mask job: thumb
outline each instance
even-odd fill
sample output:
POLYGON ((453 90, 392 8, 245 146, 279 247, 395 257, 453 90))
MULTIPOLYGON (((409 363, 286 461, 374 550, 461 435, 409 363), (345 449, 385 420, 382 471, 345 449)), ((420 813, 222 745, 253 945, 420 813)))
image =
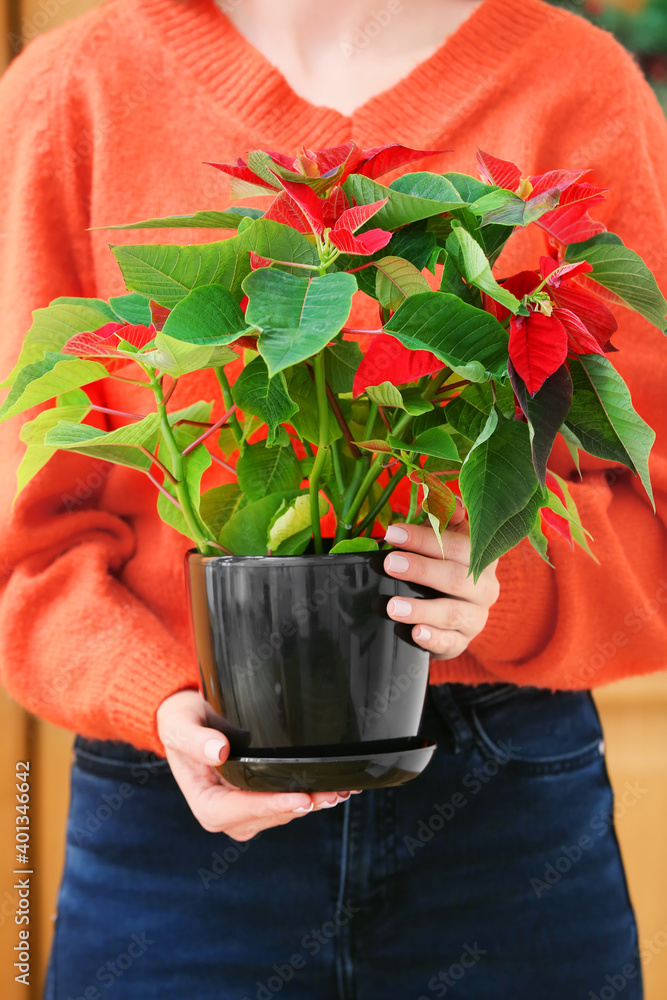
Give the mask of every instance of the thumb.
POLYGON ((165 748, 181 753, 197 763, 216 765, 225 761, 229 755, 230 747, 227 738, 218 730, 204 725, 201 698, 193 691, 194 698, 189 702, 183 699, 181 703, 173 706, 170 711, 164 714, 159 723, 159 734, 165 748))

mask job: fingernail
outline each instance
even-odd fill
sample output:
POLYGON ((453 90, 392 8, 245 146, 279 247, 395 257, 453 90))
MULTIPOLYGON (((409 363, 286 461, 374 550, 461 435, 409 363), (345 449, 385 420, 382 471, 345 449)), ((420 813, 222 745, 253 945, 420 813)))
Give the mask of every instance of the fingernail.
POLYGON ((307 807, 300 806, 293 810, 293 812, 298 813, 308 813, 313 810, 314 804, 311 799, 310 805, 307 807))
POLYGON ((399 572, 404 572, 409 569, 410 565, 409 560, 403 555, 397 552, 393 552, 385 558, 385 568, 392 571, 399 572))
POLYGON ((431 639, 431 631, 427 628, 423 626, 420 626, 417 631, 415 637, 416 639, 425 641, 431 639))
POLYGON ((386 541, 392 544, 398 544, 406 542, 409 536, 407 530, 397 525, 391 525, 386 528, 385 539, 386 541))
POLYGON ((204 745, 204 754, 209 761, 216 764, 220 764, 220 755, 226 744, 223 741, 215 739, 211 739, 204 745))
POLYGON ((363 790, 359 789, 361 790, 353 790, 352 789, 351 794, 361 794, 363 790))
POLYGON ((346 801, 349 797, 351 793, 349 791, 345 792, 339 792, 338 795, 338 800, 341 801, 346 801))
POLYGON ((330 802, 323 802, 318 808, 324 809, 325 808, 331 808, 335 807, 338 803, 338 799, 334 800, 336 801, 330 802))
POLYGON ((388 609, 389 613, 398 617, 405 617, 412 613, 412 606, 410 602, 398 598, 394 598, 389 602, 388 609))

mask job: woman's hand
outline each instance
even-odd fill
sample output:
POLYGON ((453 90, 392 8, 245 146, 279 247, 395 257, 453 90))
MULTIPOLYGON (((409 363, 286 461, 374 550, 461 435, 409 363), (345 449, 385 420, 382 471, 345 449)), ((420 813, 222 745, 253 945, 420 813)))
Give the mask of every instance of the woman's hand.
POLYGON ((225 736, 216 728, 211 727, 213 713, 198 691, 182 690, 166 698, 157 710, 157 728, 173 774, 196 819, 208 832, 223 832, 239 842, 249 840, 262 830, 288 823, 316 809, 330 807, 348 798, 351 792, 287 793, 264 793, 239 790, 225 781, 214 767, 229 756, 229 744, 225 736))
POLYGON ((436 599, 415 599, 393 598, 386 609, 392 620, 414 624, 411 637, 436 659, 449 659, 460 655, 485 626, 490 608, 499 598, 499 585, 496 575, 497 560, 484 570, 476 585, 468 574, 470 554, 469 527, 461 505, 457 502, 457 510, 442 538, 445 555, 444 561, 432 527, 406 524, 391 525, 386 532, 386 540, 401 551, 389 552, 384 561, 384 568, 390 576, 428 586, 446 595, 436 599))

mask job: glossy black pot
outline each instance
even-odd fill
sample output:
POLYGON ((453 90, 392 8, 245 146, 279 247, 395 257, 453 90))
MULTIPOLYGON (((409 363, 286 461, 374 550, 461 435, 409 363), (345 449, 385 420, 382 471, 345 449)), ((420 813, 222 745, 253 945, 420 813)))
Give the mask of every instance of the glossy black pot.
POLYGON ((187 574, 203 695, 215 713, 215 724, 230 740, 231 754, 221 770, 228 782, 252 790, 340 790, 400 784, 416 776, 427 765, 435 745, 417 736, 428 682, 429 656, 411 639, 411 626, 394 622, 385 611, 391 596, 432 597, 435 591, 389 577, 383 570, 384 552, 293 556, 205 556, 191 551, 187 558, 187 574))

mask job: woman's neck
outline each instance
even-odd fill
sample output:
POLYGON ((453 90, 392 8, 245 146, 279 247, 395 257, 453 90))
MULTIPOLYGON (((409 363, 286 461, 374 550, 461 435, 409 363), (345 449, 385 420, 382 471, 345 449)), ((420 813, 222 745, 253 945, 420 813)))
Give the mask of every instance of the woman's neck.
POLYGON ((480 0, 336 0, 332 3, 316 3, 312 0, 216 0, 218 5, 241 34, 277 68, 296 92, 311 103, 335 108, 344 114, 349 114, 374 96, 390 88, 421 62, 433 54, 479 4, 480 0))

